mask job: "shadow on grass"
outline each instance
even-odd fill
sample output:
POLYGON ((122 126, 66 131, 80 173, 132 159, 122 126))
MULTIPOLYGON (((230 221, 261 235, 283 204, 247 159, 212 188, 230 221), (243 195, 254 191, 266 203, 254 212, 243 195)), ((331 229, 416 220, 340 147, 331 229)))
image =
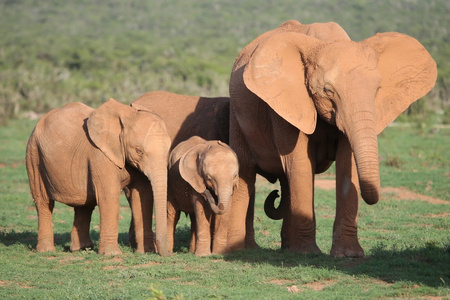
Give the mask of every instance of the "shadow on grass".
POLYGON ((431 287, 450 286, 450 253, 448 247, 441 247, 433 244, 429 244, 423 247, 412 247, 402 250, 390 250, 383 247, 372 249, 371 254, 363 258, 334 258, 326 254, 306 255, 292 253, 286 250, 254 249, 239 251, 224 255, 224 260, 229 261, 240 261, 252 264, 268 264, 284 268, 303 267, 318 268, 330 270, 335 270, 353 276, 365 275, 386 282, 386 284, 393 284, 397 282, 410 282, 415 284, 426 285, 431 287))
MULTIPOLYGON (((7 232, 0 231, 0 243, 8 247, 16 244, 20 244, 27 245, 31 249, 35 250, 37 243, 37 232, 33 231, 13 231, 7 232)), ((71 236, 70 232, 65 233, 54 233, 54 240, 55 246, 60 246, 64 248, 64 251, 68 252, 70 251, 69 246, 70 246, 71 236)), ((97 249, 99 238, 99 232, 97 231, 91 230, 90 235, 91 239, 94 243, 95 250, 99 250, 97 249)), ((119 233, 118 243, 122 245, 128 245, 128 232, 124 233, 119 233)))

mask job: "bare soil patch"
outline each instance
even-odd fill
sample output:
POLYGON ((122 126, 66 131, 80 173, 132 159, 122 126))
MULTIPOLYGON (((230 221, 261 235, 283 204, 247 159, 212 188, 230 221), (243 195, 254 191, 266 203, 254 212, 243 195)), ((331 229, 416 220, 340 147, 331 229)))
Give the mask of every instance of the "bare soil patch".
MULTIPOLYGON (((450 204, 450 201, 448 201, 420 194, 410 191, 405 188, 401 187, 400 188, 394 187, 382 187, 380 191, 384 194, 390 194, 394 199, 401 200, 418 200, 428 202, 434 204, 450 204)), ((321 189, 328 190, 335 189, 335 180, 327 179, 315 179, 315 186, 321 189)))

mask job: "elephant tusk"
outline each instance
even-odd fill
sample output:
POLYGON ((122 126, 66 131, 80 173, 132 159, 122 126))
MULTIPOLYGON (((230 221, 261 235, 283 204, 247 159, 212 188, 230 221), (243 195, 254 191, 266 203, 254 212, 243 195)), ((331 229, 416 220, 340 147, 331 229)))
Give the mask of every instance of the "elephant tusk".
MULTIPOLYGON (((222 214, 223 212, 223 210, 221 209, 216 205, 214 197, 213 197, 208 189, 206 189, 203 193, 203 194, 206 198, 206 199, 210 205, 210 206, 212 210, 215 214, 222 214)), ((221 203, 222 207, 224 206, 221 203)))

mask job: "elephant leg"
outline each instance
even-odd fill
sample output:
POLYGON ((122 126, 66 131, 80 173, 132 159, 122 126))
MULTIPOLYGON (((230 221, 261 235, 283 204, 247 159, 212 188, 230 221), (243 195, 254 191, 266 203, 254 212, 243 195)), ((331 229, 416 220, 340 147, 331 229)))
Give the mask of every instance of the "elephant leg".
POLYGON ((194 211, 195 209, 196 231, 195 229, 196 234, 195 253, 196 256, 206 256, 211 254, 211 238, 210 225, 212 210, 206 207, 207 203, 198 196, 198 198, 195 202, 194 211))
POLYGON ((255 190, 254 190, 250 198, 246 217, 246 233, 245 244, 245 248, 249 249, 252 248, 259 248, 259 246, 256 242, 255 238, 254 223, 254 216, 255 194, 255 190))
POLYGON ((221 224, 228 224, 227 251, 232 251, 245 249, 247 236, 246 233, 249 232, 250 247, 259 247, 254 239, 254 227, 253 223, 254 217, 254 208, 249 206, 254 205, 254 201, 250 201, 255 192, 255 185, 256 175, 254 173, 239 179, 238 185, 234 191, 232 204, 227 213, 216 216, 216 229, 215 236, 220 237, 221 224))
MULTIPOLYGON (((129 245, 133 248, 135 248, 137 247, 135 234, 134 222, 134 218, 132 213, 130 223, 128 235, 128 241, 129 245)), ((125 187, 123 190, 129 204, 130 208, 131 209, 132 209, 131 204, 131 189, 130 191, 129 187, 125 187)))
POLYGON ((280 177, 281 196, 283 203, 284 207, 283 208, 283 215, 284 213, 281 231, 281 248, 284 249, 289 249, 290 245, 290 240, 289 242, 290 234, 290 215, 288 211, 290 204, 290 196, 289 185, 286 178, 282 177, 281 179, 280 177))
POLYGON ((245 249, 246 239, 246 231, 249 231, 249 239, 255 247, 253 223, 253 206, 248 213, 250 200, 255 194, 256 168, 251 158, 252 154, 232 110, 230 112, 230 146, 235 152, 238 158, 239 164, 239 178, 237 186, 234 191, 228 211, 221 215, 216 215, 215 224, 215 229, 213 245, 213 253, 222 253, 236 250, 245 249), (227 228, 227 234, 224 234, 225 228, 227 228))
POLYGON ((300 132, 297 143, 293 152, 283 158, 283 162, 289 186, 290 200, 288 222, 290 228, 289 239, 289 250, 294 252, 307 253, 321 253, 316 243, 316 226, 314 208, 314 183, 315 161, 315 152, 313 143, 310 143, 309 137, 300 132))
POLYGON ((197 224, 195 214, 189 214, 190 222, 191 220, 190 235, 190 243, 189 250, 191 253, 195 253, 196 249, 196 232, 197 224))
POLYGON ((41 197, 42 198, 34 198, 38 216, 38 240, 36 248, 38 252, 48 252, 55 251, 54 240, 54 236, 52 226, 52 214, 54 206, 54 201, 50 199, 41 197))
POLYGON ((180 217, 180 211, 176 209, 174 205, 173 204, 173 197, 169 191, 168 193, 167 214, 167 218, 168 222, 167 227, 167 243, 168 251, 173 254, 175 232, 176 226, 176 225, 180 217))
POLYGON ((342 135, 339 138, 336 161, 336 216, 333 228, 333 240, 330 255, 337 257, 364 257, 364 252, 358 241, 357 232, 358 199, 359 191, 359 181, 354 156, 348 140, 346 136, 342 135))
MULTIPOLYGON (((112 183, 106 188, 101 185, 96 184, 94 179, 94 185, 96 188, 96 194, 100 215, 100 231, 99 254, 114 255, 120 255, 122 252, 118 245, 118 236, 119 228, 118 224, 119 212, 119 202, 121 190, 118 181, 115 185, 113 180, 106 178, 104 178, 101 182, 107 182, 112 183)), ((108 174, 112 177, 117 174, 108 174)), ((107 173, 101 173, 104 175, 107 173)))
POLYGON ((129 187, 130 193, 130 200, 133 218, 132 219, 134 227, 134 231, 136 244, 136 253, 156 252, 153 236, 152 225, 153 199, 151 187, 147 180, 140 180, 131 187, 129 187))
POLYGON ((77 251, 81 249, 91 248, 94 246, 89 234, 92 213, 95 207, 93 206, 81 206, 79 207, 74 207, 74 221, 71 233, 71 240, 70 251, 77 251))
POLYGON ((33 171, 28 172, 31 191, 37 212, 38 218, 38 229, 37 252, 46 252, 55 251, 52 218, 52 214, 54 206, 54 201, 49 197, 39 169, 39 164, 29 163, 27 161, 27 168, 33 171))

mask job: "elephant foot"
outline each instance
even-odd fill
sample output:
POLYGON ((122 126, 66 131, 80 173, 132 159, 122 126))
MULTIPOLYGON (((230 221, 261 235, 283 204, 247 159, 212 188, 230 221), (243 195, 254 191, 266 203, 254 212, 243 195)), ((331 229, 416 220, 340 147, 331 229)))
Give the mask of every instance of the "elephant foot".
POLYGON ((56 250, 54 245, 53 241, 40 240, 42 241, 38 241, 36 249, 39 252, 53 252, 56 250))
POLYGON ((209 250, 196 250, 195 252, 195 256, 200 257, 208 256, 211 255, 211 251, 209 250))
POLYGON ((73 252, 78 251, 84 249, 93 248, 93 242, 89 239, 88 241, 82 242, 72 242, 70 246, 70 251, 73 252))
POLYGON ((122 255, 122 252, 118 246, 118 245, 114 246, 100 246, 99 249, 99 254, 110 256, 122 255))
POLYGON ((146 246, 137 245, 136 250, 135 252, 137 253, 144 254, 142 253, 152 252, 156 253, 156 248, 154 244, 150 244, 152 245, 144 245, 146 246))
POLYGON ((360 258, 364 257, 364 251, 357 240, 352 242, 339 241, 333 242, 332 248, 330 252, 330 255, 334 257, 343 257, 356 258, 360 258))

